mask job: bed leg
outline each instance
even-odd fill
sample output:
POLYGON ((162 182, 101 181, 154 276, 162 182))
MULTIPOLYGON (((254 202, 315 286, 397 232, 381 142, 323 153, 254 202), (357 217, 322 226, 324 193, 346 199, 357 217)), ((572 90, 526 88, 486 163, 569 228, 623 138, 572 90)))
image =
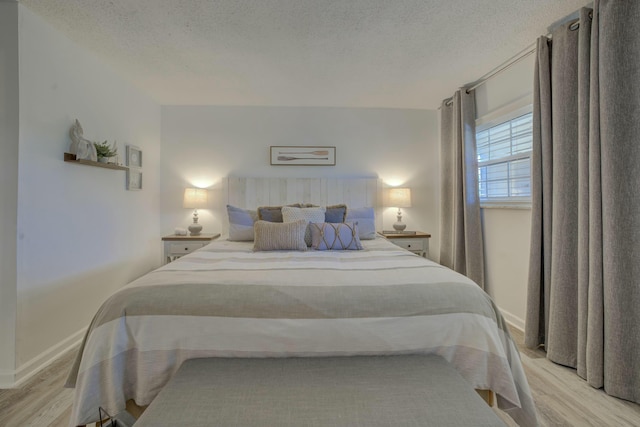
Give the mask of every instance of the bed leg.
POLYGON ((492 390, 476 389, 476 391, 489 406, 492 407, 494 406, 495 398, 494 392, 492 390))
POLYGON ((147 407, 148 406, 141 406, 137 405, 133 399, 131 399, 126 401, 126 410, 136 419, 138 419, 142 414, 147 407))
MULTIPOLYGON (((147 406, 139 406, 131 399, 126 402, 126 410, 137 419, 143 413, 147 406)), ((100 423, 99 421, 94 424, 90 424, 89 427, 100 427, 100 423)), ((108 418, 107 420, 103 420, 103 425, 107 425, 108 418)), ((80 425, 76 427, 87 427, 87 425, 80 425)))

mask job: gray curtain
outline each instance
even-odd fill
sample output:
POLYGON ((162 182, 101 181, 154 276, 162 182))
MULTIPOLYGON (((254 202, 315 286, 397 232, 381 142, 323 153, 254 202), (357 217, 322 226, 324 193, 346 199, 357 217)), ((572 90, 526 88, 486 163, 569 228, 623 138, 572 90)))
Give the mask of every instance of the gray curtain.
POLYGON ((582 9, 578 23, 564 25, 553 32, 551 41, 542 36, 538 41, 534 94, 534 129, 532 163, 532 231, 525 342, 528 347, 545 346, 549 360, 578 369, 577 373, 595 387, 603 387, 608 394, 640 403, 640 160, 640 2, 620 0, 596 0, 593 10, 582 9))
POLYGON ((440 263, 474 280, 480 287, 484 288, 484 260, 483 241, 478 188, 478 171, 475 136, 475 92, 462 89, 456 92, 450 100, 443 101, 441 108, 441 215, 440 238, 440 263))

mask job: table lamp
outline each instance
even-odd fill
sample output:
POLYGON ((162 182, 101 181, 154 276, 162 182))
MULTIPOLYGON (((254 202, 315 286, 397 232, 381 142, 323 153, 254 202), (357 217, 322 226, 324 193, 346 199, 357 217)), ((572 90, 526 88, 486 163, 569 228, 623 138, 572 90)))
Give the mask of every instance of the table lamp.
POLYGON ((398 207, 397 222, 393 224, 393 227, 396 231, 401 232, 405 230, 406 226, 402 221, 402 215, 401 208, 411 207, 411 192, 409 188, 390 188, 388 194, 387 206, 392 207, 398 207))
POLYGON ((193 222, 188 228, 191 236, 199 236, 203 227, 198 222, 198 217, 197 208, 206 208, 208 204, 208 190, 199 188, 185 188, 183 202, 183 207, 186 208, 194 209, 193 222))

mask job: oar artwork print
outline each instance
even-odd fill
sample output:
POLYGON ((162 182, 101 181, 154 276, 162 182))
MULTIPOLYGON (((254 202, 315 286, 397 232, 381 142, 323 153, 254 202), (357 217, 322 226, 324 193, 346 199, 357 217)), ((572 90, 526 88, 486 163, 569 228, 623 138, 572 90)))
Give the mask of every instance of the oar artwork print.
POLYGON ((328 160, 328 157, 320 158, 322 157, 297 157, 283 156, 279 156, 278 155, 277 160, 282 161, 302 160, 328 160))

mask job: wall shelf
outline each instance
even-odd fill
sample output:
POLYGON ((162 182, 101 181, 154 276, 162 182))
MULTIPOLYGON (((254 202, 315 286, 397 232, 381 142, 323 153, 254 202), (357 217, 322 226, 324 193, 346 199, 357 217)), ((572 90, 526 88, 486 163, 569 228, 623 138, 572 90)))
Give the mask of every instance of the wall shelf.
POLYGON ((110 169, 115 170, 122 170, 126 171, 130 168, 124 166, 120 166, 115 164, 103 163, 93 161, 89 160, 76 159, 76 155, 69 153, 64 152, 64 162, 70 162, 84 165, 110 169))

